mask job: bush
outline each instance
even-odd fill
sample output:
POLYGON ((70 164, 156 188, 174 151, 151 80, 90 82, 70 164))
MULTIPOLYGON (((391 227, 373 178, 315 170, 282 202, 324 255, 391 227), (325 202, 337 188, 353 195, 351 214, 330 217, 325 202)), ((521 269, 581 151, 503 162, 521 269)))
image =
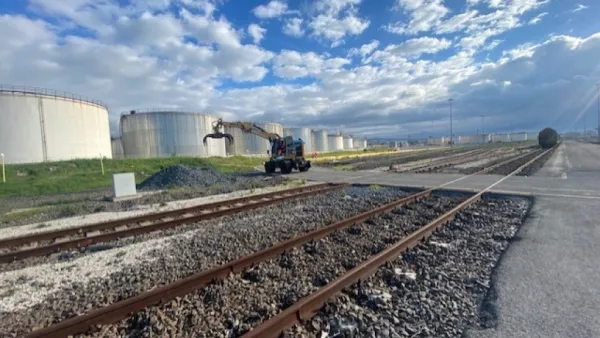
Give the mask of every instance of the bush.
POLYGON ((552 147, 556 145, 558 141, 558 134, 555 129, 549 128, 544 128, 538 135, 538 142, 541 147, 545 149, 551 148, 552 147))

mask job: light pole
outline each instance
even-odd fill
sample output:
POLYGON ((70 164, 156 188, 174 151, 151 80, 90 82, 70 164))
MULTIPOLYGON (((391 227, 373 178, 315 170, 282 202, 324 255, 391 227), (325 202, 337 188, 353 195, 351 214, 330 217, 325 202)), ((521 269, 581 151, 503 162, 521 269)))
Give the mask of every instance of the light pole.
POLYGON ((597 98, 598 106, 598 141, 600 144, 600 83, 597 84, 598 92, 597 98))
POLYGON ((484 124, 484 120, 485 116, 483 115, 481 115, 482 121, 482 143, 485 143, 485 139, 484 124))
POLYGON ((2 169, 2 180, 4 184, 6 182, 5 167, 5 157, 4 153, 0 153, 2 169))
POLYGON ((452 103, 453 99, 451 97, 448 101, 450 105, 450 143, 451 149, 453 146, 453 138, 452 121, 452 103))

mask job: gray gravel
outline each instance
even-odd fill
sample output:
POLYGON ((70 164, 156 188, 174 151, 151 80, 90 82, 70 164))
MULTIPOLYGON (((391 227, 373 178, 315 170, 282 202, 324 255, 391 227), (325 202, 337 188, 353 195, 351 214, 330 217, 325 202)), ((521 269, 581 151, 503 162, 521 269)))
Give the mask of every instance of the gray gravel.
POLYGON ((533 163, 517 174, 517 176, 531 176, 533 175, 541 169, 549 158, 551 158, 555 151, 556 151, 557 147, 555 147, 546 153, 546 154, 535 161, 533 163))
POLYGON ((431 151, 421 151, 414 153, 386 154, 365 158, 355 158, 333 162, 323 162, 318 164, 319 166, 332 167, 351 164, 352 166, 351 170, 368 170, 383 167, 388 167, 394 164, 404 164, 429 158, 433 158, 451 155, 452 154, 456 154, 471 150, 472 148, 467 149, 461 148, 457 148, 453 149, 447 149, 431 151))
POLYGON ((302 247, 260 264, 239 274, 231 276, 197 292, 178 299, 166 305, 145 310, 118 324, 105 327, 94 335, 99 337, 110 336, 122 336, 151 337, 157 335, 167 335, 171 337, 205 336, 210 337, 228 336, 233 337, 240 336, 252 327, 276 314, 295 303, 299 299, 325 285, 370 256, 382 250, 459 203, 464 197, 431 196, 418 203, 397 209, 360 225, 336 232, 316 242, 306 244, 302 247))
MULTIPOLYGON (((149 264, 129 266, 121 271, 107 277, 83 283, 63 286, 61 290, 49 297, 45 303, 39 304, 26 311, 7 313, 0 313, 0 331, 3 335, 24 333, 35 327, 42 327, 90 309, 105 305, 134 295, 140 292, 187 276, 193 273, 234 259, 269 246, 273 243, 356 214, 405 195, 403 191, 397 189, 358 187, 352 187, 344 190, 283 203, 272 207, 201 222, 186 229, 199 229, 191 235, 169 242, 165 247, 157 248, 152 254, 157 259, 149 264)), ((162 234, 153 234, 146 238, 151 238, 162 234)))
POLYGON ((534 158, 539 155, 541 150, 540 151, 539 147, 537 151, 533 151, 529 154, 519 159, 506 164, 495 169, 487 173, 493 175, 507 175, 534 158))
POLYGON ((493 270, 526 216, 530 202, 523 199, 504 200, 485 199, 470 209, 459 214, 456 219, 421 245, 404 254, 400 258, 381 267, 374 276, 359 284, 354 284, 325 305, 315 317, 288 331, 289 336, 321 337, 322 332, 334 337, 461 337, 467 327, 487 327, 495 324, 496 318, 494 309, 487 300, 493 270))

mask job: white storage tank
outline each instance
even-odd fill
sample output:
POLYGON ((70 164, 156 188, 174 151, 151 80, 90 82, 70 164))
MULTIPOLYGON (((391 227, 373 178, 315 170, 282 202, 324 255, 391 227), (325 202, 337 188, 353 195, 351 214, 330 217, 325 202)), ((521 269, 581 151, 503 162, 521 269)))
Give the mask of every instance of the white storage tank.
POLYGON ((348 150, 353 149, 353 138, 350 136, 344 136, 343 139, 343 144, 344 150, 348 150))
POLYGON ((491 140, 493 143, 504 142, 510 142, 510 134, 494 134, 493 136, 492 134, 491 140))
POLYGON ((337 134, 335 135, 328 135, 327 140, 328 138, 328 147, 329 151, 339 151, 344 149, 343 139, 342 135, 337 134))
POLYGON ((312 139, 312 131, 310 128, 300 127, 295 128, 284 128, 284 136, 292 136, 296 139, 301 139, 304 143, 305 154, 309 154, 313 152, 312 139))
POLYGON ((68 93, 38 88, 7 86, 0 85, 0 153, 5 154, 5 163, 29 163, 87 158, 112 157, 109 125, 108 110, 105 106, 98 102, 87 98, 68 93))
POLYGON ((526 133, 527 135, 527 140, 531 141, 534 140, 532 141, 537 141, 538 139, 538 132, 528 132, 526 133))
POLYGON ((510 136, 511 140, 514 142, 518 142, 527 141, 527 134, 525 133, 512 133, 510 136))
POLYGON ((205 135, 212 132, 212 123, 219 119, 215 116, 199 113, 164 110, 148 110, 144 111, 132 111, 121 114, 121 136, 124 153, 126 158, 145 158, 179 156, 206 157, 213 156, 226 156, 225 139, 208 139, 205 147, 202 141, 205 135))
POLYGON ((119 138, 112 138, 111 141, 112 154, 112 158, 116 159, 120 159, 124 158, 124 154, 122 144, 120 136, 119 138))
MULTIPOLYGON (((270 144, 268 140, 253 134, 244 132, 238 128, 231 128, 228 127, 224 128, 225 132, 231 134, 234 138, 234 144, 226 144, 226 149, 227 155, 262 155, 267 156, 267 150, 270 150, 270 144)), ((255 123, 256 126, 263 129, 268 132, 283 136, 284 132, 284 129, 282 125, 277 123, 255 123)))
POLYGON ((318 129, 320 130, 314 130, 313 133, 313 143, 314 151, 321 152, 327 152, 329 149, 327 130, 323 129, 318 129))

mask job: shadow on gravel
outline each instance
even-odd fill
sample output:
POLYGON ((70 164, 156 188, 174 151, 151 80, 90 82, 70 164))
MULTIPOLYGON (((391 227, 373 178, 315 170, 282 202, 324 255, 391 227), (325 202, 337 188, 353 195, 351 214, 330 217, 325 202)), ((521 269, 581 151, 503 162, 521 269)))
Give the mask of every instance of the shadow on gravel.
MULTIPOLYGON (((511 243, 506 250, 502 252, 492 272, 490 279, 490 285, 488 290, 479 307, 479 318, 477 326, 466 329, 463 333, 462 337, 470 337, 476 334, 477 331, 496 329, 499 321, 499 313, 497 305, 498 295, 497 287, 498 275, 498 271, 502 266, 505 255, 513 248, 511 244, 522 241, 521 233, 531 219, 536 218, 532 210, 535 205, 535 198, 523 196, 518 198, 523 198, 529 200, 530 202, 527 212, 521 220, 521 225, 513 237, 507 241, 511 243)), ((513 198, 510 196, 494 195, 497 198, 513 198)))

